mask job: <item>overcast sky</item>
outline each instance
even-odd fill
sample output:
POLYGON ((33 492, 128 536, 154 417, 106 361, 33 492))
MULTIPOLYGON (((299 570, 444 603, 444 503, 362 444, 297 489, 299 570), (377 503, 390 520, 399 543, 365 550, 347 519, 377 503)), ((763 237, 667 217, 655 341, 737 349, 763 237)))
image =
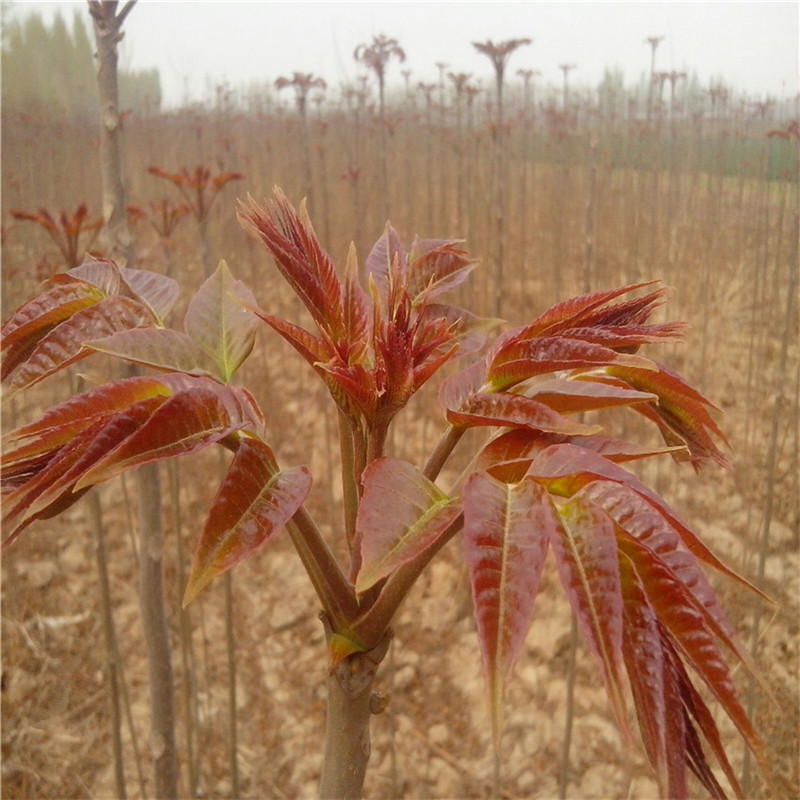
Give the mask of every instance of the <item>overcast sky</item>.
MULTIPOLYGON (((516 69, 540 70, 539 84, 562 85, 561 63, 575 63, 569 77, 571 85, 597 86, 605 68, 621 68, 629 85, 650 71, 650 46, 643 41, 650 36, 665 36, 656 52, 656 70, 695 71, 704 85, 717 78, 755 97, 790 98, 798 92, 800 18, 798 2, 333 2, 268 2, 140 0, 126 21, 121 64, 128 68, 159 68, 166 103, 205 98, 207 89, 225 81, 234 86, 254 81, 270 81, 297 71, 318 74, 334 89, 358 75, 352 50, 381 32, 396 39, 407 54, 406 64, 389 63, 388 82, 402 85, 401 69, 411 69, 413 82, 438 80, 437 62, 446 62, 448 71, 469 73, 488 86, 493 74, 489 60, 475 51, 470 42, 527 37, 534 43, 513 53, 506 72, 508 81, 517 80, 516 69)), ((11 16, 17 17, 39 9, 49 20, 58 8, 70 22, 75 9, 86 14, 86 2, 36 2, 21 0, 10 5, 11 16)))

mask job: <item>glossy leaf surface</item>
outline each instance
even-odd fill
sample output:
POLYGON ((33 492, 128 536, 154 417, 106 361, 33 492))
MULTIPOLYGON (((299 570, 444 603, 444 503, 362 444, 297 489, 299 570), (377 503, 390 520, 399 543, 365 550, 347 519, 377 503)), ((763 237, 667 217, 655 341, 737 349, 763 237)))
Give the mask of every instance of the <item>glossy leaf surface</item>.
POLYGON ((459 504, 445 495, 441 490, 407 462, 381 457, 368 466, 362 478, 364 490, 356 521, 356 543, 361 553, 361 566, 356 583, 356 591, 364 592, 398 567, 406 563, 431 546, 460 512, 459 504))
POLYGON ((489 365, 488 379, 495 391, 509 388, 522 381, 550 372, 616 364, 623 366, 637 367, 644 370, 655 369, 649 360, 637 355, 620 353, 601 345, 564 336, 529 339, 510 339, 497 351, 489 365))
POLYGON ((175 456, 188 454, 224 438, 243 426, 242 421, 233 421, 217 393, 204 387, 198 387, 190 391, 180 392, 162 403, 145 424, 118 446, 110 451, 78 481, 77 488, 107 480, 132 467, 175 456))
POLYGON ((463 535, 465 557, 471 580, 475 616, 492 716, 493 735, 497 748, 500 740, 503 691, 520 651, 531 621, 534 601, 550 538, 557 524, 545 490, 529 478, 511 486, 501 482, 484 472, 476 472, 470 476, 463 489, 464 526, 463 535))
POLYGON ((31 387, 69 365, 90 355, 92 351, 84 348, 87 339, 109 336, 116 332, 150 324, 154 321, 151 312, 139 303, 126 297, 113 296, 105 298, 94 304, 78 311, 43 336, 17 370, 13 372, 7 384, 9 396, 22 389, 31 387))
POLYGON ((245 559, 282 528, 295 513, 307 496, 311 487, 311 475, 305 467, 280 471, 270 448, 260 440, 248 437, 240 437, 239 444, 225 478, 216 495, 198 544, 183 600, 184 607, 212 580, 245 559))
POLYGON ((609 699, 618 725, 623 733, 628 735, 627 715, 620 666, 623 607, 616 539, 613 524, 603 511, 589 503, 579 493, 568 501, 557 506, 561 524, 551 532, 551 544, 561 581, 579 626, 601 670, 609 699))
POLYGON ((458 410, 447 411, 447 419, 455 425, 476 426, 522 427, 542 431, 572 435, 585 435, 599 432, 601 426, 593 425, 586 425, 559 414, 547 405, 518 394, 504 393, 474 394, 464 402, 458 410))

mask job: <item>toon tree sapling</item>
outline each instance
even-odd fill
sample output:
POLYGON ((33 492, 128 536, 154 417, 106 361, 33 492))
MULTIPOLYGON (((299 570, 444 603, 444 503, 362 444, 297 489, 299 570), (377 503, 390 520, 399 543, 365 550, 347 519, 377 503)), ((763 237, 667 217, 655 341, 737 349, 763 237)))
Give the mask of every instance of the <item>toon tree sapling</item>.
POLYGON ((266 245, 279 270, 311 315, 313 331, 274 315, 221 263, 188 304, 182 331, 163 324, 177 293, 174 280, 96 259, 49 279, 40 295, 18 309, 2 327, 3 378, 10 395, 97 351, 149 368, 152 373, 103 383, 50 409, 40 419, 5 434, 2 479, 7 545, 33 521, 59 514, 93 486, 129 469, 219 444, 234 453, 199 539, 183 603, 285 528, 319 597, 326 634, 329 701, 321 796, 359 797, 369 756, 369 720, 385 703, 371 688, 390 639, 393 618, 424 568, 451 537, 461 534, 470 578, 496 747, 501 743, 503 692, 532 619, 539 579, 548 551, 597 666, 622 733, 629 738, 627 703, 632 698, 646 754, 664 797, 687 797, 691 771, 712 796, 725 796, 700 741, 711 749, 735 794, 742 795, 715 722, 689 672, 710 690, 762 764, 762 747, 736 693, 723 645, 736 662, 753 669, 700 565, 701 561, 739 582, 665 502, 624 467, 629 461, 668 454, 697 468, 707 462, 727 465, 711 404, 676 373, 639 352, 642 346, 681 338, 682 323, 647 321, 664 300, 665 289, 646 283, 587 294, 555 305, 528 324, 486 341, 493 324, 442 301, 476 266, 458 241, 416 240, 407 250, 389 225, 366 258, 367 287, 362 286, 352 246, 342 276, 318 241, 303 205, 298 212, 277 188, 268 204, 242 203, 238 214, 245 228, 266 245), (340 427, 344 513, 341 529, 350 563, 338 563, 305 506, 313 478, 305 466, 281 467, 266 439, 264 416, 252 393, 230 381, 253 347, 257 327, 263 322, 289 343, 327 386, 340 427), (427 463, 415 465, 385 454, 389 426, 416 391, 457 354, 471 360, 440 385, 444 430, 427 463), (593 412, 625 407, 655 424, 667 444, 653 448, 614 438, 600 427, 593 412), (485 428, 487 435, 458 490, 447 494, 435 480, 468 429, 485 428))

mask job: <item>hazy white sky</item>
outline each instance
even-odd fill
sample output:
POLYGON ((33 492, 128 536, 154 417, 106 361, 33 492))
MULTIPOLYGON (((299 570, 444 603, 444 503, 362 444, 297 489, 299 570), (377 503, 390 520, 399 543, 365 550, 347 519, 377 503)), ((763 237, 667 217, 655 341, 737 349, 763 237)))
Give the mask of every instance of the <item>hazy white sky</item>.
MULTIPOLYGON (((401 69, 412 69, 412 82, 438 80, 437 62, 447 62, 449 71, 470 73, 486 86, 494 75, 489 60, 475 51, 470 42, 527 37, 534 43, 513 53, 506 72, 508 82, 517 80, 516 69, 540 70, 539 85, 561 85, 560 63, 576 63, 569 84, 597 86, 606 67, 621 67, 628 85, 650 70, 650 46, 643 41, 649 36, 665 36, 656 54, 656 69, 695 72, 704 84, 717 78, 753 96, 793 97, 798 91, 800 24, 800 2, 360 2, 272 2, 139 0, 126 21, 121 63, 128 68, 159 68, 166 102, 179 103, 188 89, 189 99, 202 99, 208 89, 226 80, 233 86, 255 80, 272 82, 277 77, 299 71, 322 76, 332 88, 357 76, 352 50, 380 32, 397 39, 407 56, 406 64, 389 63, 388 82, 402 85, 401 69)), ((87 14, 85 2, 38 2, 19 0, 9 8, 14 17, 36 9, 49 18, 59 9, 70 22, 75 9, 87 14)))

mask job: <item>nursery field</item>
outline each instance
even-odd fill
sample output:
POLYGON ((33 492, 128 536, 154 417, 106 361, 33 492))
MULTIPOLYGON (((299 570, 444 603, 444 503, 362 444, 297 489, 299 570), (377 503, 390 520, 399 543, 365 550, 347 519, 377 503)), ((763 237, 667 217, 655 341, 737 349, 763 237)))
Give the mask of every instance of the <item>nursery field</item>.
MULTIPOLYGON (((263 309, 302 321, 301 310, 263 249, 236 221, 237 199, 264 200, 277 184, 296 205, 305 196, 317 234, 342 269, 352 240, 362 263, 389 218, 402 238, 460 238, 481 265, 456 293, 456 304, 516 327, 565 296, 655 279, 673 288, 658 318, 688 321, 686 341, 652 348, 654 356, 682 374, 720 408, 716 419, 730 441, 731 470, 648 459, 638 470, 726 562, 773 598, 770 606, 723 576, 708 575, 774 698, 736 672, 737 685, 766 747, 776 798, 798 796, 800 753, 800 355, 798 331, 798 146, 781 121, 743 116, 650 121, 509 107, 500 134, 486 109, 438 111, 407 98, 389 106, 383 124, 363 98, 310 110, 306 125, 290 103, 245 107, 221 98, 216 108, 132 115, 124 120, 124 160, 137 266, 173 276, 184 290, 171 319, 179 327, 187 300, 221 258, 249 286, 263 309), (202 166, 219 182, 219 195, 201 222, 187 210, 177 184, 149 170, 154 166, 175 176, 202 166)), ((396 621, 394 642, 375 687, 392 695, 387 710, 374 720, 367 798, 653 798, 658 791, 639 742, 626 743, 618 732, 590 652, 572 633, 572 617, 551 561, 546 565, 530 631, 508 690, 501 759, 496 766, 466 568, 457 537, 422 575, 396 621)), ((133 476, 122 476, 98 488, 115 644, 110 655, 98 559, 97 508, 85 498, 55 520, 37 522, 2 554, 2 794, 4 798, 116 797, 108 675, 116 674, 121 688, 119 732, 128 798, 153 796, 147 667, 137 588, 137 514, 133 476)), ((319 782, 327 663, 317 600, 287 536, 278 536, 180 612, 188 565, 224 463, 207 451, 161 468, 166 536, 165 578, 175 670, 181 797, 313 798, 319 782), (231 652, 235 652, 235 727, 229 705, 231 652), (229 758, 235 736, 236 772, 229 758)), ((86 202, 88 223, 102 216, 97 125, 4 117, 2 161, 2 319, 52 274, 69 266, 44 227, 11 211, 72 215, 86 202)), ((315 478, 309 505, 334 550, 342 556, 337 424, 326 412, 324 387, 285 342, 264 326, 236 381, 250 388, 266 414, 270 441, 282 465, 307 464, 315 478)), ((388 454, 422 464, 442 431, 443 419, 433 384, 404 408, 388 454)), ((70 379, 117 374, 118 365, 95 356, 2 405, 3 431, 30 420, 70 393, 70 379)), ((721 712, 714 718, 749 798, 771 796, 732 725, 721 712)), ((626 415, 610 415, 609 427, 638 431, 626 415)), ((444 489, 456 482, 462 462, 439 476, 444 489)), ((74 250, 80 258, 93 233, 85 229, 74 250)), ((102 235, 88 249, 102 255, 102 235)))

